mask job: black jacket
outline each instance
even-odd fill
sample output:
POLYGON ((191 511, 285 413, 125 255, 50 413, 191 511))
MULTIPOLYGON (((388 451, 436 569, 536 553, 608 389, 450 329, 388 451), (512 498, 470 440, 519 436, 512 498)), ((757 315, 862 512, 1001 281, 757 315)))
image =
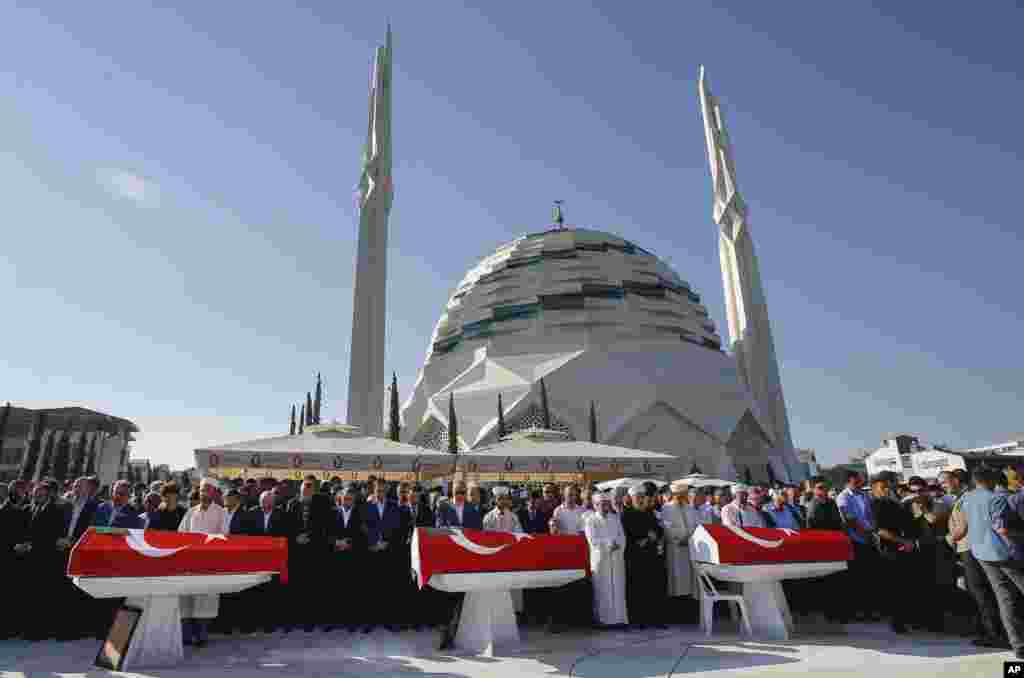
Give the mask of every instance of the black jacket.
POLYGON ((246 535, 256 536, 289 537, 289 530, 288 517, 282 509, 276 508, 272 509, 269 525, 265 526, 264 513, 260 506, 245 512, 246 535))

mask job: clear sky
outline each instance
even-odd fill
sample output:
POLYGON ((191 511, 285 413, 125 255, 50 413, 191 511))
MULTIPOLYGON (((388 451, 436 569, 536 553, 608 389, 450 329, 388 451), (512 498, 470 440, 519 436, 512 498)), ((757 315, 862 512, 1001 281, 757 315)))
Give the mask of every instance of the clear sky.
POLYGON ((565 199, 568 222, 619 233, 663 257, 702 294, 725 338, 724 304, 696 79, 703 62, 726 113, 761 264, 795 442, 833 463, 897 430, 957 446, 1001 442, 1022 429, 1021 290, 1022 225, 1015 199, 1023 173, 1021 11, 1011 2, 929 4, 926 10, 897 3, 493 3, 484 11, 453 2, 305 3, 147 3, 4 3, 0 10, 0 289, 3 311, 0 399, 24 406, 79 404, 133 420, 142 428, 135 455, 184 467, 196 446, 285 432, 289 405, 302 399, 318 370, 327 378, 327 418, 344 419, 356 223, 352 194, 360 171, 370 63, 389 16, 394 28, 394 207, 391 220, 387 366, 408 394, 442 305, 467 269, 501 242, 547 226, 552 199, 565 199))

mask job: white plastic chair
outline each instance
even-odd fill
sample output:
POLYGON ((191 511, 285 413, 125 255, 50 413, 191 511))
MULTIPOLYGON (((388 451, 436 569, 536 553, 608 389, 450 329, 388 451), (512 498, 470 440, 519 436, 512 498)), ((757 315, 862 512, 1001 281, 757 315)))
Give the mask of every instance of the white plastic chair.
POLYGON ((738 594, 722 594, 716 588, 712 579, 702 567, 697 574, 701 587, 701 598, 700 602, 701 612, 701 625, 707 636, 712 636, 714 604, 720 602, 735 604, 739 610, 741 623, 744 631, 749 636, 753 635, 747 608, 742 595, 738 594))

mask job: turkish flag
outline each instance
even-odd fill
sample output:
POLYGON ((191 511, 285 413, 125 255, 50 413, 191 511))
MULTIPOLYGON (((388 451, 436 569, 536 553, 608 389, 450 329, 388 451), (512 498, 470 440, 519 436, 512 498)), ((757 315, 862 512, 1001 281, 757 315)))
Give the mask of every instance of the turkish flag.
POLYGON ((143 530, 108 528, 89 528, 73 548, 69 558, 67 575, 73 577, 154 577, 266 573, 279 574, 282 582, 287 582, 287 540, 283 538, 228 535, 213 535, 156 530, 143 530))
POLYGON ((770 528, 744 528, 719 525, 700 525, 690 539, 695 559, 712 564, 731 565, 747 565, 793 563, 836 562, 853 560, 852 544, 846 534, 831 530, 794 530, 770 528))
POLYGON ((581 570, 589 572, 589 549, 584 535, 517 534, 469 529, 437 528, 417 528, 413 541, 413 559, 420 587, 426 586, 433 574, 520 572, 564 570, 581 570))

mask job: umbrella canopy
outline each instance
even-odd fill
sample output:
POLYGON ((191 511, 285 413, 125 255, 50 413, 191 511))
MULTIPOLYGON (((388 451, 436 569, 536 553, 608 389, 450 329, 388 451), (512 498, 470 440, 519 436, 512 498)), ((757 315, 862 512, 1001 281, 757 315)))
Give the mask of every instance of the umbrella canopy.
POLYGON ((597 484, 597 488, 603 492, 618 490, 620 488, 630 488, 643 483, 649 479, 629 478, 614 479, 616 480, 605 481, 597 484))
POLYGON ((675 482, 687 484, 692 487, 727 487, 735 484, 735 481, 729 481, 713 478, 705 474, 698 473, 694 473, 679 479, 675 482))

